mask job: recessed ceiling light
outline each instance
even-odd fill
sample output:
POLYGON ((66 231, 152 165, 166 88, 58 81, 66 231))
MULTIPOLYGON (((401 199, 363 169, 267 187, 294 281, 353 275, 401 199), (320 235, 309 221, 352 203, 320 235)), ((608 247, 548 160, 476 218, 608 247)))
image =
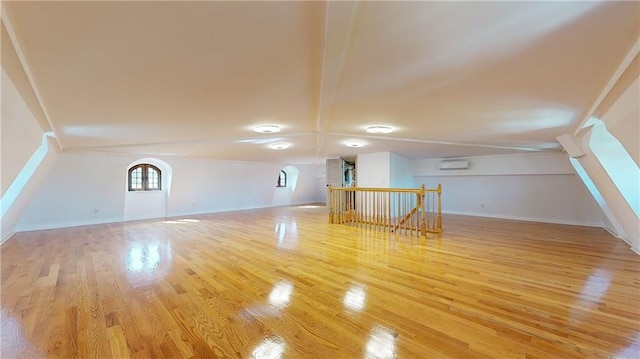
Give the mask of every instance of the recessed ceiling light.
POLYGON ((256 126, 252 129, 256 132, 261 133, 276 133, 281 131, 280 127, 277 125, 258 125, 260 126, 256 126))
POLYGON ((276 150, 281 150, 286 149, 290 147, 290 144, 286 143, 272 143, 274 144, 270 144, 269 147, 276 150))
POLYGON ((355 140, 347 140, 349 141, 345 141, 344 144, 349 147, 357 148, 359 147, 363 147, 365 143, 361 141, 355 140))
POLYGON ((376 134, 385 134, 390 133, 394 130, 391 127, 387 126, 369 126, 368 128, 367 126, 366 132, 376 134))

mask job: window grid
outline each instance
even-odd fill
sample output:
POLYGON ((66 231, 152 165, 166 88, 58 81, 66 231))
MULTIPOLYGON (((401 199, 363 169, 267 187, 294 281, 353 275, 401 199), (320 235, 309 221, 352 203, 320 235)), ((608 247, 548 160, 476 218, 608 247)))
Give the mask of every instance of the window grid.
POLYGON ((139 164, 129 169, 128 174, 128 185, 129 191, 146 191, 161 190, 161 172, 159 168, 150 164, 139 164))
POLYGON ((135 170, 131 171, 130 185, 130 189, 137 190, 142 190, 143 186, 143 183, 142 168, 138 167, 139 168, 135 168, 135 170))
POLYGON ((287 185, 287 176, 285 171, 281 170, 277 181, 277 187, 286 187, 287 185))
POLYGON ((147 178, 148 180, 147 185, 147 189, 150 190, 159 190, 159 173, 155 169, 151 167, 147 167, 147 178))

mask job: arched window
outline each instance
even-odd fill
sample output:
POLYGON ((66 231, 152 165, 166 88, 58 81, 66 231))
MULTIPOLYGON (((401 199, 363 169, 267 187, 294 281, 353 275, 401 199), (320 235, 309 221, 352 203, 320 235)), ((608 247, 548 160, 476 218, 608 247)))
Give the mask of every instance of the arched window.
POLYGON ((277 181, 277 187, 286 187, 287 185, 287 175, 285 171, 281 170, 277 181))
POLYGON ((139 164, 130 168, 128 172, 128 187, 129 191, 146 191, 161 190, 161 170, 156 166, 149 164, 139 164))

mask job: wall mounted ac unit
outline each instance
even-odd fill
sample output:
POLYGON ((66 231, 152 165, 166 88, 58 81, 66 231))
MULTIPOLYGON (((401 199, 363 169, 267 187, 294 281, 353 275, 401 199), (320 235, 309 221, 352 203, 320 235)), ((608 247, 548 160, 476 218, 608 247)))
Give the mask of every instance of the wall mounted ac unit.
POLYGON ((446 161, 440 162, 438 168, 441 170, 456 170, 469 169, 469 161, 465 160, 453 160, 451 161, 446 161))

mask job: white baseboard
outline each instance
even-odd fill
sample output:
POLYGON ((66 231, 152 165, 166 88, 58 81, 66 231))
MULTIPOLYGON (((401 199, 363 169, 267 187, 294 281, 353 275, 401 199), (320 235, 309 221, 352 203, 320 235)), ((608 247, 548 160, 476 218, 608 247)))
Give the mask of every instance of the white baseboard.
POLYGON ((611 235, 616 238, 620 238, 620 237, 616 231, 614 229, 607 226, 603 226, 602 228, 608 232, 611 235))
POLYGON ((173 213, 168 213, 166 218, 172 218, 190 216, 195 216, 206 215, 210 214, 232 212, 243 211, 260 209, 277 207, 278 206, 265 205, 263 206, 251 206, 231 208, 218 210, 192 211, 177 212, 173 213))
POLYGON ((498 214, 492 214, 471 212, 455 211, 442 211, 443 214, 449 214, 482 217, 502 219, 524 221, 546 223, 558 224, 571 225, 602 228, 604 224, 600 223, 593 223, 589 222, 573 221, 561 220, 545 218, 529 217, 513 216, 498 214))
POLYGON ((43 230, 65 228, 84 226, 96 225, 103 224, 118 223, 123 222, 123 219, 109 219, 97 220, 75 221, 53 223, 28 225, 19 227, 15 232, 22 232, 43 230))
POLYGON ((614 230, 614 229, 607 226, 603 226, 603 230, 604 229, 611 235, 615 238, 619 239, 628 244, 632 251, 640 255, 640 248, 636 248, 634 247, 632 242, 625 233, 619 233, 614 230))
POLYGON ((284 205, 274 206, 268 205, 262 206, 242 207, 217 211, 208 211, 200 212, 196 211, 179 213, 170 213, 166 216, 151 218, 129 219, 121 219, 123 218, 113 219, 74 221, 42 224, 38 224, 22 226, 5 239, 4 237, 1 243, 3 242, 16 232, 22 232, 42 230, 74 227, 96 225, 102 224, 119 223, 146 220, 160 219, 181 217, 203 215, 218 213, 271 208, 305 205, 319 203, 304 201, 284 205))
POLYGON ((630 249, 636 254, 640 255, 640 248, 636 248, 623 236, 618 235, 613 229, 608 227, 601 223, 595 223, 571 221, 537 218, 513 216, 499 215, 467 212, 451 211, 443 211, 442 214, 449 214, 470 216, 494 218, 503 219, 536 222, 558 224, 572 225, 601 228, 608 232, 611 236, 624 242, 629 245, 630 249))
POLYGON ((17 232, 13 231, 4 236, 3 237, 0 241, 0 245, 3 244, 13 236, 13 235, 17 232))

